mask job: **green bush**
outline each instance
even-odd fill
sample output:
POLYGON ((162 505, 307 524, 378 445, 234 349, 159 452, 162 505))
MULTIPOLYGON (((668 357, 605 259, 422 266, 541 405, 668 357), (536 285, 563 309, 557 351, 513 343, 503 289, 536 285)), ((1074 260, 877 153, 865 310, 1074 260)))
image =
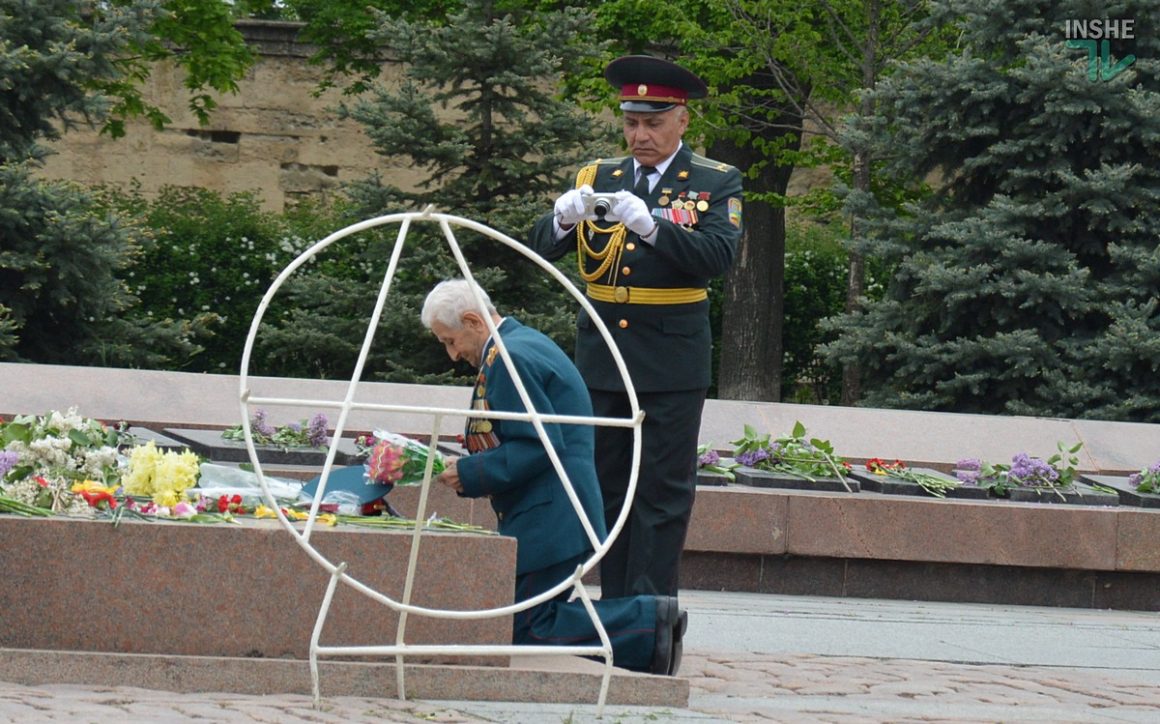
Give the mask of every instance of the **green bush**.
POLYGON ((225 196, 202 188, 166 187, 155 199, 146 199, 136 192, 126 194, 105 190, 105 201, 133 220, 145 238, 135 264, 124 275, 130 291, 142 300, 137 313, 149 319, 177 319, 208 318, 211 337, 202 341, 204 349, 182 365, 188 371, 231 373, 238 371, 244 341, 258 303, 276 274, 311 241, 294 232, 293 218, 264 212, 254 194, 242 193, 225 196))

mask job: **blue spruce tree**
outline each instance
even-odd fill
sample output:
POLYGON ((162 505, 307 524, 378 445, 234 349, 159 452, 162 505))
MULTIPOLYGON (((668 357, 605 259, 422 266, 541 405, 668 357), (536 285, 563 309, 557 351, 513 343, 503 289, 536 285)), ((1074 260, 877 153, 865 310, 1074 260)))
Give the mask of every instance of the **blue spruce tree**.
POLYGON ((822 350, 831 360, 863 365, 866 405, 948 411, 1160 421, 1160 315, 1154 294, 1160 283, 1160 40, 1157 36, 1160 7, 1150 2, 1065 2, 950 0, 936 3, 932 21, 949 25, 960 35, 959 47, 945 58, 907 62, 873 92, 882 115, 856 131, 868 135, 887 174, 926 190, 919 201, 899 208, 880 203, 867 194, 850 196, 849 207, 874 219, 856 248, 893 266, 894 272, 886 296, 827 323, 838 337, 822 350), (1119 37, 1107 39, 1108 57, 1094 56, 1102 71, 1092 80, 1086 43, 1068 43, 1069 20, 1121 21, 1119 37))

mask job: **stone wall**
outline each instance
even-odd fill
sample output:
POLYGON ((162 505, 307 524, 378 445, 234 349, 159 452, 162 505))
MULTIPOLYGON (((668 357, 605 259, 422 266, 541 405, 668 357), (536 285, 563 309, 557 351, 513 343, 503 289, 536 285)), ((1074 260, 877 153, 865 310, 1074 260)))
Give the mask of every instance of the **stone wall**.
MULTIPOLYGON (((379 170, 392 184, 408 189, 423 178, 409 166, 376 155, 360 123, 339 119, 334 111, 341 101, 352 101, 334 88, 318 93, 323 69, 308 62, 312 47, 296 41, 300 23, 248 20, 236 24, 256 53, 257 61, 240 82, 238 94, 215 97, 219 107, 212 112, 209 124, 203 127, 186 106, 187 95, 181 70, 168 63, 158 66, 144 89, 145 98, 168 114, 172 122, 161 132, 141 120, 126 123, 126 136, 115 140, 82 126, 49 146, 53 151, 40 175, 47 178, 74 181, 84 185, 105 184, 126 189, 136 186, 147 197, 153 197, 166 185, 206 188, 227 194, 246 191, 256 193, 267 211, 282 212, 288 203, 304 197, 326 197, 342 185, 379 170)), ((830 182, 828 169, 797 169, 791 180, 789 195, 803 195, 810 187, 830 182)), ((397 76, 398 70, 386 65, 382 77, 388 84, 397 76)))
POLYGON ((72 131, 50 146, 54 152, 42 172, 45 177, 128 188, 136 184, 145 196, 153 196, 165 185, 200 187, 227 193, 251 191, 259 195, 266 210, 280 211, 297 197, 328 195, 342 183, 360 179, 376 169, 391 177, 392 182, 405 187, 416 181, 410 169, 389 167, 373 150, 359 123, 338 119, 334 110, 343 98, 341 92, 332 88, 316 96, 322 70, 308 62, 311 48, 296 41, 299 24, 267 21, 244 21, 238 26, 257 54, 257 61, 239 83, 238 94, 216 97, 219 104, 206 127, 188 110, 182 72, 170 64, 159 65, 144 91, 146 98, 164 111, 172 121, 162 132, 141 121, 128 122, 126 137, 115 140, 86 127, 72 131))

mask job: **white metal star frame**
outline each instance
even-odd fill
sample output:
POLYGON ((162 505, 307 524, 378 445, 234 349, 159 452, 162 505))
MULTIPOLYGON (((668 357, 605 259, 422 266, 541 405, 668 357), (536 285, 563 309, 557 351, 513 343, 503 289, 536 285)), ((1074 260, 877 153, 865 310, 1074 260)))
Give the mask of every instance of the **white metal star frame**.
MULTIPOLYGON (((596 566, 624 527, 635 493, 641 452, 641 424, 643 417, 627 367, 610 333, 590 302, 560 271, 524 245, 484 225, 459 217, 438 213, 431 209, 381 216, 345 227, 316 243, 293 260, 275 279, 257 307, 245 344, 241 363, 239 400, 245 444, 264 498, 298 545, 331 576, 311 638, 310 661, 315 705, 320 705, 318 656, 395 656, 398 696, 406 699, 403 658, 408 655, 575 655, 603 657, 605 668, 598 701, 598 715, 603 714, 612 667, 612 647, 581 578, 596 566), (482 314, 527 413, 470 410, 471 417, 528 421, 533 425, 595 551, 572 575, 538 596, 505 607, 459 611, 416 606, 410 602, 430 487, 435 450, 444 416, 464 416, 467 410, 436 407, 359 402, 357 396, 359 383, 412 223, 438 223, 464 279, 474 280, 452 228, 459 227, 478 232, 520 253, 561 284, 588 313, 608 347, 624 383, 632 413, 628 419, 542 414, 535 409, 510 355, 489 314, 482 314), (343 400, 260 397, 251 394, 249 374, 251 355, 261 321, 272 299, 289 277, 313 257, 335 243, 360 231, 391 224, 400 226, 352 375, 343 400), (398 601, 346 574, 347 563, 328 560, 309 542, 341 439, 352 410, 388 413, 408 412, 432 417, 429 452, 418 504, 402 598, 398 601), (303 527, 297 529, 282 512, 267 483, 250 428, 251 406, 312 407, 339 411, 315 498, 303 527), (603 645, 598 646, 440 645, 408 645, 405 641, 407 614, 452 619, 478 619, 510 615, 547 601, 571 586, 583 602, 603 645), (575 424, 633 428, 632 466, 624 505, 604 541, 599 540, 579 501, 571 481, 543 425, 548 424, 575 424), (339 581, 400 613, 395 645, 326 647, 318 643, 334 591, 339 581)), ((481 312, 485 311, 482 299, 476 291, 476 301, 481 312)))

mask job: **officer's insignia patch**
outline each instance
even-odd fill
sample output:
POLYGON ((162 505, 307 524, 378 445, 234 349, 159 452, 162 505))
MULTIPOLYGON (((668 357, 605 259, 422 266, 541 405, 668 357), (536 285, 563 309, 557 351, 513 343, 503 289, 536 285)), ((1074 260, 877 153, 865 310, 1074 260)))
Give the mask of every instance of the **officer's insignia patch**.
POLYGON ((688 179, 689 175, 689 170, 681 170, 677 175, 677 179, 683 181, 688 179))
POLYGON ((728 218, 730 223, 736 227, 740 228, 742 221, 742 202, 740 198, 733 197, 728 200, 728 218))
POLYGON ((489 350, 487 354, 485 364, 489 366, 492 365, 498 352, 498 347, 493 345, 489 350))
POLYGON ((614 178, 618 178, 622 176, 624 172, 622 171, 624 170, 617 168, 619 169, 614 170, 611 175, 614 178))

